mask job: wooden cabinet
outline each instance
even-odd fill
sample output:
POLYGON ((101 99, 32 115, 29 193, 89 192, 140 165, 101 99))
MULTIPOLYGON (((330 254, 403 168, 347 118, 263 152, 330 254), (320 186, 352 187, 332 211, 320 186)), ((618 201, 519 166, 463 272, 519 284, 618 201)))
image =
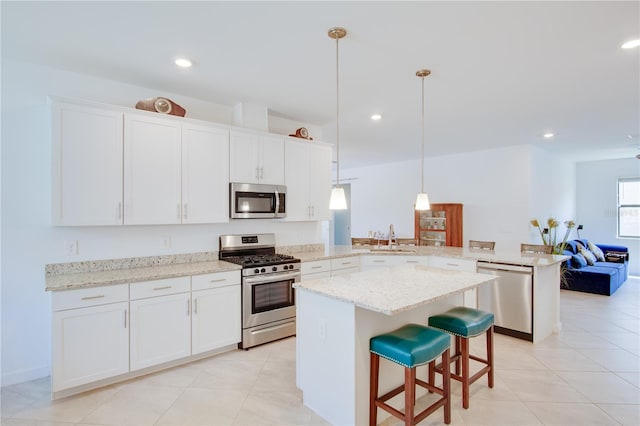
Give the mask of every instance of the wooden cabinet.
POLYGON ((453 203, 439 204, 431 203, 431 210, 415 212, 415 237, 418 241, 420 245, 445 246, 462 247, 463 235, 463 224, 462 217, 463 205, 453 203))
POLYGON ((125 284, 103 288, 74 290, 54 293, 52 300, 53 313, 52 322, 52 390, 54 392, 129 372, 128 286, 125 284))
POLYGON ((239 343, 241 339, 241 290, 240 275, 237 271, 229 273, 215 273, 196 276, 192 276, 192 305, 193 309, 192 322, 192 355, 239 343))
POLYGON ((144 115, 126 114, 124 122, 124 223, 133 225, 150 224, 181 224, 181 133, 180 124, 176 121, 144 115))
POLYGON ((288 138, 285 145, 285 183, 287 187, 287 221, 330 220, 329 202, 331 190, 331 146, 299 139, 288 138))
POLYGON ((130 287, 131 298, 130 307, 131 311, 130 364, 132 371, 189 356, 191 352, 191 310, 190 277, 134 283, 130 287))
POLYGON ((58 102, 53 102, 52 110, 52 221, 55 226, 79 226, 118 225, 123 223, 122 207, 123 195, 123 146, 122 142, 123 126, 123 112, 58 102))
POLYGON ((191 124, 182 124, 182 223, 220 223, 229 221, 229 165, 228 161, 229 153, 229 131, 213 126, 202 126, 191 124))
POLYGON ((241 130, 231 130, 230 135, 229 160, 230 171, 229 176, 231 182, 248 183, 258 183, 280 185, 284 185, 284 137, 241 130))

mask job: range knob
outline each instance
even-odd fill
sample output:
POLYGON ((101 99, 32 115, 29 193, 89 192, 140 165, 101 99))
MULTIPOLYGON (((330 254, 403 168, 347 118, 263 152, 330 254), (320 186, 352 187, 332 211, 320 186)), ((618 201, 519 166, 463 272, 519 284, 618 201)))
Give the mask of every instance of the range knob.
POLYGON ((261 271, 259 271, 263 273, 267 271, 266 270, 265 268, 261 268, 261 271))
POLYGON ((286 265, 282 268, 285 270, 289 269, 289 267, 290 266, 286 265))
POLYGON ((256 274, 260 272, 260 271, 257 267, 255 270, 254 268, 254 273, 256 273, 256 274))
POLYGON ((273 266, 272 269, 273 272, 276 272, 278 268, 275 266, 273 266))

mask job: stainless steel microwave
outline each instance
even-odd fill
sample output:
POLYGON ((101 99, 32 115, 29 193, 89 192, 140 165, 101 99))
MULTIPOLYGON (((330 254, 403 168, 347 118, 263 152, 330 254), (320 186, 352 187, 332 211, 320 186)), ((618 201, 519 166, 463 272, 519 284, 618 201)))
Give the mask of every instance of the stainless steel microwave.
POLYGON ((230 185, 230 218, 235 219, 262 218, 281 218, 286 217, 286 186, 276 185, 237 183, 232 182, 230 185))

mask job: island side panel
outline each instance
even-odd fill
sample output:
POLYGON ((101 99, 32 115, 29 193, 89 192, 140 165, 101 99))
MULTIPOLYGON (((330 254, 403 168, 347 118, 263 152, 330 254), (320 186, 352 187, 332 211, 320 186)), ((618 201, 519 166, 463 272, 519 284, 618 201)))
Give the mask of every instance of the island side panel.
POLYGON ((553 333, 558 333, 561 331, 560 310, 560 263, 547 266, 538 266, 534 267, 534 285, 533 289, 534 297, 533 303, 534 305, 533 343, 539 343, 545 339, 553 333))
POLYGON ((356 341, 355 322, 355 309, 354 305, 301 289, 296 289, 297 319, 297 356, 298 386, 303 391, 303 403, 333 425, 356 425, 354 408, 355 402, 355 353, 354 349, 356 341))

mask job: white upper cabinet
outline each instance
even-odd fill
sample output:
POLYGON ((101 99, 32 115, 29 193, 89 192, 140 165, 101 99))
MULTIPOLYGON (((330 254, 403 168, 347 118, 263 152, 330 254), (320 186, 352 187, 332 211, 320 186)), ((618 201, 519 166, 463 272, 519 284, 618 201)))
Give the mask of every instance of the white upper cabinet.
POLYGON ((182 223, 206 223, 229 222, 229 198, 228 194, 229 188, 229 131, 211 126, 200 126, 189 124, 183 124, 182 129, 182 223))
POLYGON ((102 109, 57 102, 52 104, 52 169, 53 173, 52 200, 53 225, 70 226, 122 225, 123 146, 122 142, 123 128, 123 112, 102 109))
POLYGON ((181 202, 181 125, 176 121, 144 115, 125 114, 124 126, 124 223, 133 225, 150 224, 181 224, 182 207, 181 202))
POLYGON ((230 134, 230 149, 229 153, 230 181, 244 183, 258 183, 280 185, 284 184, 284 136, 263 134, 240 130, 232 130, 230 134))
POLYGON ((286 140, 285 151, 285 183, 287 187, 287 220, 292 221, 325 220, 330 219, 329 203, 331 188, 331 160, 332 152, 330 146, 319 143, 290 138, 286 140))

